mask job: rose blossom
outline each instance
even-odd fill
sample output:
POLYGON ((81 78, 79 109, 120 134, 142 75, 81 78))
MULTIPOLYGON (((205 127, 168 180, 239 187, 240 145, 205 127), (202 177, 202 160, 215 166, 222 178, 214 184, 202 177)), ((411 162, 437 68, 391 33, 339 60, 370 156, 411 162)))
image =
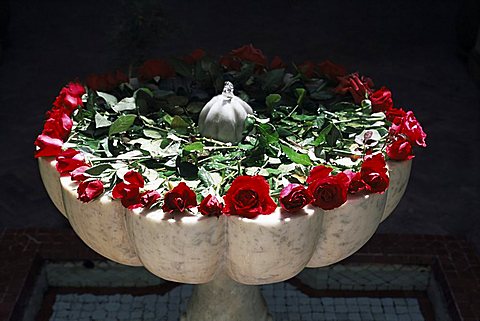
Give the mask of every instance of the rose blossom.
POLYGON ((328 78, 333 81, 337 82, 337 77, 341 77, 346 75, 346 69, 341 65, 336 64, 332 62, 329 60, 325 60, 318 65, 320 73, 328 78))
POLYGON ((88 180, 86 181, 82 181, 79 185, 77 189, 78 199, 83 202, 88 202, 102 194, 104 190, 103 183, 99 180, 88 180))
POLYGON ((307 78, 309 79, 313 78, 316 72, 316 64, 311 61, 305 61, 305 62, 301 64, 298 66, 298 70, 307 78))
POLYGON ((193 64, 205 57, 206 53, 203 49, 195 49, 193 52, 188 55, 184 57, 183 56, 183 61, 184 61, 188 64, 193 64))
POLYGON ((391 94, 391 91, 386 88, 387 87, 383 87, 370 94, 369 98, 371 102, 372 106, 372 113, 381 112, 387 113, 392 107, 393 109, 393 102, 391 94))
POLYGON ((49 135, 42 134, 37 137, 37 138, 34 144, 34 145, 38 147, 38 148, 35 152, 35 158, 41 157, 52 156, 56 156, 60 154, 62 150, 63 141, 57 138, 53 138, 48 136, 49 135))
POLYGON ((401 118, 403 118, 406 114, 406 112, 401 108, 395 108, 393 107, 386 111, 386 117, 388 121, 396 123, 400 122, 401 118))
POLYGON ((63 141, 67 138, 70 133, 73 126, 73 121, 68 115, 63 112, 63 109, 54 108, 49 112, 47 114, 48 118, 45 123, 42 133, 52 138, 57 138, 63 141))
POLYGON ((237 60, 230 56, 226 55, 226 56, 221 57, 219 61, 220 65, 221 65, 228 70, 240 71, 241 67, 241 63, 237 60))
POLYGON ((254 218, 259 215, 265 215, 273 213, 277 206, 270 196, 269 191, 270 187, 264 177, 260 176, 239 176, 233 181, 231 186, 224 197, 225 203, 224 213, 231 215, 237 215, 248 218, 254 218))
POLYGON ((374 193, 382 193, 388 188, 389 184, 389 177, 387 173, 386 163, 382 153, 378 153, 373 155, 366 155, 362 164, 360 173, 362 181, 368 186, 367 190, 374 193))
POLYGON ((338 86, 336 87, 335 92, 341 94, 345 94, 348 92, 351 94, 356 104, 359 104, 371 94, 373 85, 373 81, 369 78, 362 76, 361 78, 358 73, 354 73, 347 76, 338 78, 339 82, 338 86))
POLYGON ((83 181, 89 178, 90 176, 89 174, 85 173, 86 170, 90 168, 90 166, 84 165, 86 166, 81 166, 77 168, 70 173, 70 176, 73 181, 83 181))
POLYGON ((425 139, 426 135, 421 126, 415 117, 412 111, 408 111, 405 116, 400 119, 395 119, 395 121, 392 125, 390 130, 392 134, 397 136, 402 134, 408 137, 411 142, 417 146, 426 147, 425 139))
POLYGON ((313 197, 312 205, 319 207, 325 210, 333 209, 338 207, 345 203, 347 199, 347 193, 349 184, 349 180, 348 176, 344 173, 339 173, 336 175, 329 175, 322 178, 319 176, 309 184, 308 189, 313 197))
POLYGON ((350 170, 347 170, 343 172, 349 177, 350 181, 349 185, 348 190, 349 193, 354 194, 359 193, 368 189, 368 187, 364 181, 362 179, 360 171, 356 173, 350 170))
POLYGON ((127 75, 123 71, 118 70, 110 73, 100 74, 95 74, 89 75, 86 79, 86 83, 89 88, 98 91, 108 91, 112 90, 118 86, 123 83, 128 83, 129 79, 127 75))
POLYGON ((150 80, 157 76, 163 79, 167 78, 171 78, 175 76, 175 70, 168 63, 168 62, 162 59, 154 59, 145 61, 143 65, 139 68, 138 72, 141 79, 146 80, 150 80))
POLYGON ((60 109, 64 108, 65 113, 70 116, 74 110, 78 108, 78 106, 83 106, 82 95, 85 94, 85 88, 79 83, 71 82, 61 90, 54 103, 54 107, 60 109))
POLYGON ((115 199, 120 199, 123 206, 129 209, 133 209, 135 208, 142 207, 140 189, 144 187, 144 180, 141 174, 133 170, 126 173, 123 178, 124 181, 119 183, 113 188, 112 193, 112 197, 115 199))
POLYGON ((327 167, 323 165, 319 165, 311 169, 311 170, 308 177, 307 178, 306 183, 309 184, 316 180, 325 178, 326 177, 333 171, 333 168, 327 167))
POLYGON ((412 153, 412 147, 408 140, 403 137, 399 136, 390 144, 386 146, 386 152, 390 159, 400 161, 412 159, 414 157, 412 153))
POLYGON ((161 196, 159 192, 157 191, 146 191, 140 195, 140 203, 143 208, 150 208, 161 196))
POLYGON ((238 58, 238 59, 255 63, 256 64, 262 66, 266 66, 267 64, 267 60, 266 58, 260 49, 255 48, 252 44, 248 44, 250 45, 245 45, 239 48, 232 50, 229 55, 232 57, 238 58))
POLYGON ((270 64, 270 69, 278 69, 285 68, 286 66, 285 64, 279 56, 274 56, 270 64))
POLYGON ((217 217, 221 215, 224 207, 223 203, 222 203, 218 200, 216 196, 209 194, 208 196, 203 199, 198 208, 200 213, 206 216, 217 216, 217 217))
POLYGON ((281 207, 285 210, 289 212, 295 212, 301 209, 305 206, 311 203, 313 197, 310 192, 303 186, 299 184, 290 184, 283 188, 280 194, 279 200, 281 207))
POLYGON ((178 211, 182 212, 189 208, 197 206, 197 202, 195 193, 187 186, 185 182, 181 182, 175 187, 171 190, 166 193, 164 199, 164 203, 162 207, 162 210, 167 213, 171 213, 174 211, 178 211))
POLYGON ((57 171, 62 175, 67 174, 79 167, 87 165, 85 162, 85 157, 81 152, 71 148, 63 151, 57 156, 56 161, 57 161, 56 166, 57 171))

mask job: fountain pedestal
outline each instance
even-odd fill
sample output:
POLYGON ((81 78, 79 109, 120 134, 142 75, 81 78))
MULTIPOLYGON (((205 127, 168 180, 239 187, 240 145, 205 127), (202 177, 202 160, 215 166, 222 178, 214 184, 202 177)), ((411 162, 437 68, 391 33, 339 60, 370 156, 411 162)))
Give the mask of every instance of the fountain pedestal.
POLYGON ((233 280, 225 273, 220 273, 210 282, 194 286, 193 292, 188 304, 187 312, 181 317, 181 321, 271 321, 272 319, 268 312, 267 307, 259 286, 242 284, 233 280))

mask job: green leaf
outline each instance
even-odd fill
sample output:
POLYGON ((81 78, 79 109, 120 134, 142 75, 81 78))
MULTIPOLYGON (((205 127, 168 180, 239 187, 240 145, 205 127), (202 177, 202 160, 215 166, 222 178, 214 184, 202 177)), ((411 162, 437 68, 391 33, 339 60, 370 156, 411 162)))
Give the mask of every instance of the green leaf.
POLYGON ((283 79, 285 71, 284 69, 275 69, 265 73, 263 80, 264 78, 264 83, 261 88, 265 91, 269 92, 273 91, 279 87, 283 82, 283 79))
POLYGON ((172 65, 176 72, 178 74, 184 77, 188 78, 192 78, 192 68, 185 62, 181 60, 176 58, 171 58, 173 59, 169 59, 170 64, 172 65))
POLYGON ((304 99, 306 92, 307 91, 303 88, 296 88, 295 90, 295 94, 297 98, 297 105, 301 105, 304 99))
POLYGON ((334 125, 330 123, 323 129, 322 129, 318 135, 312 143, 313 146, 318 146, 322 144, 326 141, 326 137, 330 132, 333 126, 334 125))
POLYGON ((101 174, 106 170, 109 169, 113 169, 113 167, 109 164, 100 164, 90 168, 85 171, 86 173, 95 176, 97 176, 101 174))
POLYGON ((295 163, 308 166, 308 165, 312 165, 312 162, 309 156, 305 154, 301 154, 295 151, 291 148, 285 145, 281 144, 281 148, 282 150, 289 159, 295 163))
POLYGON ((166 114, 163 118, 164 121, 169 125, 171 125, 173 120, 173 117, 170 115, 166 114))
POLYGON ((97 95, 104 99, 109 107, 111 108, 113 105, 117 104, 118 101, 116 97, 112 95, 102 92, 97 92, 97 95))
POLYGON ((178 133, 185 134, 187 129, 189 125, 183 118, 177 115, 175 116, 174 116, 171 122, 170 126, 178 132, 178 133))
POLYGON ((113 110, 118 113, 124 111, 130 110, 134 110, 136 109, 135 98, 133 97, 126 97, 112 107, 113 110))
POLYGON ((215 182, 212 176, 204 167, 200 167, 198 171, 198 176, 202 183, 208 188, 213 187, 215 184, 215 182))
POLYGON ((113 123, 110 121, 104 116, 98 113, 96 113, 95 116, 95 124, 96 128, 107 127, 111 125, 113 123))
POLYGON ((266 97, 266 105, 269 109, 273 109, 277 103, 281 100, 281 95, 277 94, 271 94, 266 97))
POLYGON ((274 144, 278 143, 279 139, 279 136, 276 130, 271 125, 262 123, 257 126, 261 135, 265 138, 268 144, 274 144))
POLYGON ((115 134, 123 132, 128 130, 133 124, 137 116, 129 114, 130 115, 123 115, 116 119, 110 127, 108 135, 111 136, 115 134))
POLYGON ((330 131, 326 136, 326 140, 327 144, 331 147, 335 147, 338 139, 341 138, 342 135, 340 131, 337 126, 333 125, 330 131))
POLYGON ((202 151, 204 147, 204 144, 202 142, 196 141, 198 142, 194 142, 185 146, 184 145, 184 150, 188 152, 197 151, 202 151))
POLYGON ((144 136, 148 137, 149 138, 157 139, 162 138, 164 137, 161 132, 154 129, 146 128, 143 131, 144 136))

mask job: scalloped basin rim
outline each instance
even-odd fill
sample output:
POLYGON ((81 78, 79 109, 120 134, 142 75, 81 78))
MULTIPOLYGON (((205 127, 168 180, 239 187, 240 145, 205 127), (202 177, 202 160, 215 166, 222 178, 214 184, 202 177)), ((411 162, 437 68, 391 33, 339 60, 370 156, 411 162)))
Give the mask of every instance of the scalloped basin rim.
MULTIPOLYGON (((67 176, 45 188, 58 188, 63 197, 68 218, 75 231, 85 243, 100 254, 123 264, 143 265, 151 272, 164 279, 185 283, 208 283, 222 270, 238 283, 253 284, 263 284, 277 282, 294 276, 306 266, 325 266, 357 250, 373 235, 380 221, 388 194, 348 195, 347 202, 338 208, 326 211, 309 205, 296 213, 289 213, 278 207, 271 215, 260 215, 252 219, 235 216, 206 217, 198 213, 198 209, 193 209, 189 212, 166 214, 161 209, 147 210, 138 209, 130 210, 123 208, 119 200, 114 200, 107 194, 89 203, 83 203, 76 198, 76 183, 67 176), (346 231, 337 238, 325 237, 343 225, 342 219, 349 218, 353 233, 346 231), (341 246, 344 238, 353 244, 344 250, 341 246), (325 217, 334 218, 337 212, 341 216, 333 220, 328 219, 329 225, 324 225, 325 217), (331 260, 328 255, 324 258, 323 249, 333 251, 331 260), (353 228, 369 223, 369 227, 359 231, 353 228), (321 252, 315 249, 323 243, 321 252)), ((46 162, 40 161, 40 166, 55 166, 55 160, 46 162)))

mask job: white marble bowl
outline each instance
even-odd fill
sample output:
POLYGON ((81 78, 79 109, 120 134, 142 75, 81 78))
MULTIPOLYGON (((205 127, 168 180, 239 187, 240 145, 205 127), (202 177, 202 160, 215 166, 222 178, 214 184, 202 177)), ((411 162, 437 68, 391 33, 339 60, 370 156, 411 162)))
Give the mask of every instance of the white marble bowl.
POLYGON ((284 212, 279 208, 270 215, 261 215, 254 219, 241 218, 237 216, 206 217, 186 214, 170 216, 160 210, 146 211, 125 209, 119 201, 114 201, 106 195, 87 204, 78 201, 76 191, 77 183, 71 181, 69 177, 60 177, 56 170, 54 158, 39 158, 40 172, 48 193, 57 207, 70 222, 74 230, 89 247, 111 260, 128 265, 142 265, 156 275, 164 279, 185 283, 200 284, 212 281, 216 275, 225 273, 236 282, 247 284, 265 284, 282 281, 294 276, 306 267, 320 267, 335 263, 354 253, 369 240, 382 220, 386 218, 396 206, 404 193, 410 172, 411 162, 388 162, 391 181, 389 190, 383 194, 349 196, 347 202, 337 209, 327 211, 309 206, 293 215, 284 212))

